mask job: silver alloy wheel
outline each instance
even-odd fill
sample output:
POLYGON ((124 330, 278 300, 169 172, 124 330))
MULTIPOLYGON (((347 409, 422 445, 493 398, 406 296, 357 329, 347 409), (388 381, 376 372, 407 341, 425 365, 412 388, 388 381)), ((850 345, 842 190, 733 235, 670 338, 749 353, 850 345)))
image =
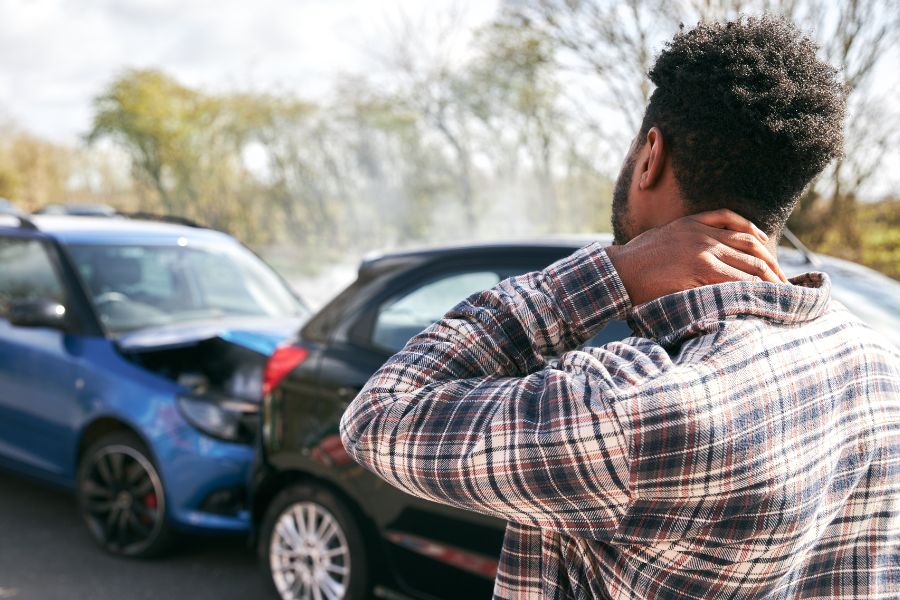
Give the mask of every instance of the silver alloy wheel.
POLYGON ((280 515, 273 530, 269 549, 271 573, 276 587, 283 600, 342 600, 347 593, 350 574, 350 550, 344 532, 335 517, 321 505, 311 502, 298 502, 287 507, 280 515))

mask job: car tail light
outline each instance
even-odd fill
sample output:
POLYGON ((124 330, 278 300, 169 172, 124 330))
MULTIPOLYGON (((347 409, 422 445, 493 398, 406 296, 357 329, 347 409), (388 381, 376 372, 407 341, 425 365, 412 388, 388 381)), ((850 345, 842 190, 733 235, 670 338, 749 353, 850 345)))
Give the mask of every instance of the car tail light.
POLYGON ((308 357, 309 353, 305 348, 292 345, 286 345, 276 349, 269 359, 264 370, 263 383, 263 396, 267 395, 292 371, 308 357))

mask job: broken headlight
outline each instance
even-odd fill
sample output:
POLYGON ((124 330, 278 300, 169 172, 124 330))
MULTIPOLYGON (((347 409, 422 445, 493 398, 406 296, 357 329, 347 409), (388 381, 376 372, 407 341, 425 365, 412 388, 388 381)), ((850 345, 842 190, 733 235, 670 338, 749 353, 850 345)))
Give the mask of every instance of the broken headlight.
POLYGON ((257 404, 211 395, 187 395, 178 397, 178 406, 183 417, 193 426, 204 433, 217 438, 229 441, 248 444, 253 443, 257 431, 259 419, 259 408, 257 404))

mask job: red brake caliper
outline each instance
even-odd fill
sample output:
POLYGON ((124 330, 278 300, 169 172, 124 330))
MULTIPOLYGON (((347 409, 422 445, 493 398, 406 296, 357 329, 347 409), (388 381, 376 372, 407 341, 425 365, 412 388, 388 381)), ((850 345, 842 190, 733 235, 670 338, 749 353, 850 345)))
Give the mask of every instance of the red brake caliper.
MULTIPOLYGON (((157 509, 157 500, 156 496, 154 492, 149 492, 144 496, 143 501, 146 507, 152 510, 157 509)), ((141 515, 142 522, 146 525, 150 525, 152 520, 146 515, 141 515)))

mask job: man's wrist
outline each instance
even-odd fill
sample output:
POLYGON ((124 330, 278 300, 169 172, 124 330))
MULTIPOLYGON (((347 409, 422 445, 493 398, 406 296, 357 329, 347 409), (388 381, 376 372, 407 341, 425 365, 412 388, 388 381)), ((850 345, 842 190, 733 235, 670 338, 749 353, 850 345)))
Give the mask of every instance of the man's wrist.
POLYGON ((630 254, 627 247, 620 245, 615 245, 604 248, 606 255, 629 298, 630 304, 634 304, 634 298, 639 297, 635 292, 633 278, 629 276, 632 271, 630 267, 630 254))
POLYGON ((551 280, 556 282, 558 306, 567 313, 566 319, 587 340, 603 328, 610 319, 623 320, 628 318, 631 308, 631 301, 627 291, 602 245, 597 242, 580 250, 571 256, 555 263, 547 270, 551 280))

